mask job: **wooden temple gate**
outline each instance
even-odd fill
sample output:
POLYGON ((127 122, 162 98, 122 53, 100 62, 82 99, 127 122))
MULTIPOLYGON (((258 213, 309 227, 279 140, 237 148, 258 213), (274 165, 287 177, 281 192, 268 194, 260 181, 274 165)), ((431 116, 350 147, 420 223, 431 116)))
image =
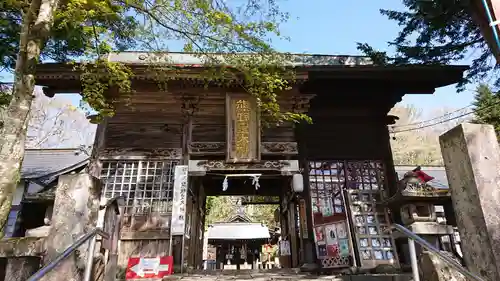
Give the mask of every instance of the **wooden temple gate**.
MULTIPOLYGON (((264 128, 260 126, 260 115, 253 99, 238 86, 221 88, 214 85, 207 88, 196 78, 200 68, 186 66, 187 75, 170 83, 168 89, 160 89, 154 81, 154 73, 148 73, 144 53, 115 53, 108 56, 109 61, 129 63, 135 73, 133 84, 135 92, 128 101, 118 104, 115 116, 107 119, 99 125, 95 146, 94 159, 104 185, 102 198, 112 198, 118 195, 124 196, 126 203, 121 235, 119 263, 124 268, 130 256, 165 256, 172 251, 176 265, 201 268, 205 202, 207 194, 280 196, 283 233, 291 242, 291 266, 318 264, 325 268, 342 268, 353 266, 372 268, 383 263, 398 266, 398 254, 391 235, 384 231, 391 221, 399 221, 398 215, 379 205, 383 196, 395 190, 397 180, 392 159, 387 125, 394 123, 394 117, 387 116, 388 112, 406 94, 431 94, 438 87, 454 83, 462 77, 463 67, 426 66, 373 66, 365 57, 297 56, 297 80, 292 89, 278 95, 282 110, 308 113, 314 124, 283 124, 278 127, 264 128), (177 165, 187 165, 189 175, 185 213, 185 235, 171 237, 170 233, 174 186, 174 170, 177 165), (303 191, 290 188, 294 174, 303 175, 303 191), (257 174, 259 186, 254 185, 257 174)), ((44 63, 37 72, 37 83, 46 87, 45 94, 80 92, 79 75, 65 65, 44 63)), ((182 54, 169 54, 173 64, 183 64, 182 54)))

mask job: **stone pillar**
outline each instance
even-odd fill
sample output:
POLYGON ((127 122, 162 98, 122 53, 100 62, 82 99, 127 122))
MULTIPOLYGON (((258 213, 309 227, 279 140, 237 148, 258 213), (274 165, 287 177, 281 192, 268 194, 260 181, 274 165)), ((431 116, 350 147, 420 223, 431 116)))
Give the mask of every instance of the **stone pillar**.
POLYGON ((440 136, 440 143, 450 188, 464 255, 464 260, 469 270, 484 277, 488 280, 500 280, 500 163, 500 150, 493 126, 489 125, 467 124, 461 124, 440 136))
MULTIPOLYGON (((419 265, 420 269, 421 279, 427 281, 468 281, 466 277, 459 272, 452 268, 436 255, 433 253, 426 251, 424 251, 420 257, 419 261, 419 265)), ((457 264, 460 262, 449 253, 441 252, 446 255, 447 255, 456 260, 457 264)))
MULTIPOLYGON (((58 184, 56 191, 51 228, 46 243, 47 251, 44 260, 44 265, 53 260, 62 252, 75 242, 78 238, 92 230, 96 226, 99 207, 99 183, 95 178, 88 174, 82 174, 64 175, 59 177, 58 184)), ((87 251, 89 243, 87 242, 80 247, 72 256, 66 259, 57 267, 40 280, 45 281, 57 281, 61 280, 76 281, 82 280, 87 255, 87 251)))
POLYGON ((6 274, 6 280, 11 281, 25 281, 35 273, 40 267, 40 257, 12 257, 7 259, 6 274))

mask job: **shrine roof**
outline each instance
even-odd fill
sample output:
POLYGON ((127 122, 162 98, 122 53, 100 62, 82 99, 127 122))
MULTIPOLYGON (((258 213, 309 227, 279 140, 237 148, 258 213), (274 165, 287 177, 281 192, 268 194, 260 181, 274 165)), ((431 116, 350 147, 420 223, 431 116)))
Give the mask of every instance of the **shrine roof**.
POLYGON ((233 216, 226 220, 227 223, 236 223, 240 222, 251 223, 251 219, 247 216, 244 214, 237 214, 233 216))
MULTIPOLYGON (((375 65, 370 58, 362 56, 306 54, 293 54, 288 56, 285 65, 295 70, 295 77, 296 82, 313 81, 319 81, 344 80, 351 84, 353 80, 364 80, 377 81, 383 85, 398 85, 402 93, 426 93, 433 92, 435 88, 457 83, 463 78, 463 73, 469 67, 458 65, 424 65, 420 64, 402 65, 375 65)), ((113 52, 102 57, 108 61, 120 63, 130 66, 134 72, 134 80, 146 80, 157 79, 157 74, 149 66, 162 65, 184 70, 182 74, 176 73, 176 80, 189 80, 196 81, 203 69, 208 65, 224 67, 224 61, 227 56, 235 56, 235 54, 212 54, 208 56, 200 56, 199 54, 175 52, 165 53, 141 52, 113 52), (209 64, 209 58, 218 62, 209 64)), ((80 73, 74 70, 74 65, 63 63, 45 63, 37 66, 36 79, 38 85, 50 88, 52 93, 80 92, 80 73)), ((237 56, 253 56, 254 54, 243 54, 237 56)))
POLYGON ((216 223, 209 226, 207 233, 208 239, 217 240, 238 240, 261 239, 266 239, 270 238, 269 228, 260 223, 249 223, 237 222, 235 223, 216 223))
POLYGON ((69 148, 67 149, 26 149, 21 170, 21 178, 26 180, 33 179, 37 179, 45 183, 53 181, 58 176, 62 174, 67 173, 84 166, 88 163, 89 156, 82 152, 77 148, 69 148))
MULTIPOLYGON (((104 57, 107 61, 114 62, 118 62, 133 65, 147 65, 153 62, 156 63, 158 62, 170 65, 183 66, 202 67, 211 60, 215 60, 223 63, 226 57, 235 55, 218 53, 214 53, 203 55, 193 53, 173 52, 161 52, 157 53, 149 52, 113 52, 108 54, 104 57)), ((366 65, 372 65, 373 63, 369 57, 363 56, 335 55, 303 54, 290 54, 285 64, 296 67, 301 66, 310 66, 343 65, 347 66, 366 65)), ((255 56, 254 54, 242 53, 237 56, 255 56)))
MULTIPOLYGON (((402 69, 440 69, 453 70, 461 72, 465 71, 469 67, 462 65, 424 65, 420 64, 402 65, 376 65, 369 57, 363 56, 339 55, 305 54, 289 54, 284 64, 290 67, 302 69, 307 71, 314 70, 328 70, 335 69, 339 70, 352 68, 357 69, 373 70, 402 69)), ((192 53, 172 52, 162 52, 158 53, 150 52, 113 52, 102 56, 102 58, 110 62, 122 63, 134 67, 143 67, 156 64, 159 65, 167 65, 175 67, 188 68, 203 68, 209 65, 223 65, 225 60, 229 56, 234 56, 234 54, 208 54, 204 56, 192 53)), ((58 68, 66 70, 73 70, 73 65, 62 63, 54 63, 43 63, 38 66, 37 72, 42 71, 56 70, 58 68)), ((237 56, 256 56, 253 54, 241 53, 237 56)))

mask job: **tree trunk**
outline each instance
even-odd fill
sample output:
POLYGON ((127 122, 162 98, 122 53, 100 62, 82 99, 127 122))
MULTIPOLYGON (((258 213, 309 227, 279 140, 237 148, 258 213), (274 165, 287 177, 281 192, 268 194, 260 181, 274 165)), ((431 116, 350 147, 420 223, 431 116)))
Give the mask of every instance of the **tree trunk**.
POLYGON ((50 31, 53 21, 54 15, 60 0, 32 0, 29 8, 23 16, 23 20, 20 34, 19 51, 16 63, 14 81, 13 96, 6 113, 3 128, 2 126, 0 145, 0 227, 2 227, 0 235, 3 236, 4 229, 10 210, 14 193, 20 176, 20 170, 24 154, 24 148, 31 104, 33 100, 33 93, 35 85, 35 71, 43 45, 50 31))

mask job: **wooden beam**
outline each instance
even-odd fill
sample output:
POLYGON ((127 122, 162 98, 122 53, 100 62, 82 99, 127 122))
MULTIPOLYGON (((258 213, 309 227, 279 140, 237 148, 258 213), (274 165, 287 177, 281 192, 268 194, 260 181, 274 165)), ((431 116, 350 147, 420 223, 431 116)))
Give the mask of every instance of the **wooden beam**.
POLYGON ((119 148, 107 147, 100 155, 100 160, 144 160, 153 159, 164 160, 169 159, 174 160, 180 160, 182 157, 182 148, 156 148, 152 149, 131 147, 119 148))
MULTIPOLYGON (((168 112, 151 112, 146 114, 137 112, 118 112, 114 117, 110 118, 109 123, 112 124, 136 124, 139 126, 143 126, 139 124, 144 124, 148 125, 153 124, 165 124, 180 125, 184 124, 184 120, 181 114, 179 114, 168 112)), ((225 116, 216 116, 208 114, 201 114, 197 113, 196 115, 192 117, 193 123, 195 125, 221 124, 225 124, 225 116)))
MULTIPOLYGON (((297 145, 295 142, 261 142, 261 151, 263 155, 284 155, 282 156, 296 155, 298 154, 297 145)), ((225 153, 226 142, 191 142, 189 146, 189 153, 192 155, 224 155, 225 153)))
POLYGON ((280 197, 278 196, 271 197, 267 196, 266 197, 254 196, 244 196, 242 200, 242 205, 280 205, 280 197))

